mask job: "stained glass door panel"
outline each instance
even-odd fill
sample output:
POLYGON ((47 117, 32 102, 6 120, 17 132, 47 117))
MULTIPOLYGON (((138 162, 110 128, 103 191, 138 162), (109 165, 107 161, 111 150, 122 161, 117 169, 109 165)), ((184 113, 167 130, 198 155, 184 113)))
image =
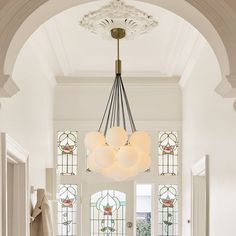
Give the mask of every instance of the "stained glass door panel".
POLYGON ((57 236, 77 236, 77 229, 76 231, 77 223, 77 185, 59 185, 58 194, 58 232, 57 236))
POLYGON ((159 200, 158 205, 158 222, 159 220, 158 229, 158 236, 178 236, 178 197, 177 186, 175 185, 160 185, 159 188, 159 192, 158 196, 159 200))
POLYGON ((82 205, 82 210, 83 214, 82 221, 82 235, 91 236, 134 236, 134 228, 132 224, 134 221, 134 201, 135 203, 134 194, 134 181, 118 182, 109 182, 94 175, 94 178, 92 179, 93 183, 89 183, 83 188, 82 205))
POLYGON ((92 195, 90 205, 90 225, 91 223, 90 234, 92 236, 125 236, 126 218, 126 194, 115 190, 103 190, 92 195))

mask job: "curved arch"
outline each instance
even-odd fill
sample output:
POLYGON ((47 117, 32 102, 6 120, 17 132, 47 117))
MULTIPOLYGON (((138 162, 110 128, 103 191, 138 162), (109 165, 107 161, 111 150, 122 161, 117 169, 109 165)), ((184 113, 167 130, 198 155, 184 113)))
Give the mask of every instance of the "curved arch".
MULTIPOLYGON (((183 18, 199 30, 209 43, 213 49, 218 60, 222 74, 222 81, 216 91, 225 97, 236 97, 236 67, 233 66, 236 59, 236 45, 234 41, 236 37, 232 35, 234 31, 229 27, 232 25, 232 21, 228 24, 229 20, 236 20, 236 15, 226 3, 221 0, 214 1, 214 7, 212 2, 208 3, 208 1, 202 0, 174 0, 141 0, 145 2, 162 7, 175 13, 183 18), (227 13, 229 14, 225 21, 219 21, 218 19, 226 18, 227 13)), ((21 2, 25 2, 25 5, 19 4, 15 6, 18 13, 14 15, 12 10, 12 18, 9 20, 7 30, 1 32, 1 25, 0 28, 0 44, 4 46, 1 50, 0 67, 0 87, 4 87, 8 89, 6 95, 12 96, 17 90, 14 86, 14 78, 9 78, 13 71, 15 62, 20 51, 24 44, 32 33, 44 22, 58 13, 74 6, 93 1, 91 0, 60 0, 62 1, 52 0, 48 1, 44 0, 37 1, 31 0, 21 0, 21 2)), ((7 10, 5 14, 10 14, 7 10)))

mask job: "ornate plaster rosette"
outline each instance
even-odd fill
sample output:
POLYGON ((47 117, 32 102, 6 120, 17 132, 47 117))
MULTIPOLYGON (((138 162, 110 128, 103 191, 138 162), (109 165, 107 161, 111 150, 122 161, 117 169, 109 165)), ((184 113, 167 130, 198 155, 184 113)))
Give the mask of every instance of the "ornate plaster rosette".
POLYGON ((102 38, 108 39, 112 39, 110 31, 114 28, 121 28, 125 29, 126 33, 126 37, 124 38, 130 39, 134 38, 134 37, 145 33, 149 31, 158 25, 158 22, 154 20, 152 16, 140 10, 133 6, 127 5, 121 0, 112 0, 109 4, 95 11, 91 12, 84 16, 82 20, 80 21, 80 25, 92 32, 92 33, 97 34, 102 36, 102 38))

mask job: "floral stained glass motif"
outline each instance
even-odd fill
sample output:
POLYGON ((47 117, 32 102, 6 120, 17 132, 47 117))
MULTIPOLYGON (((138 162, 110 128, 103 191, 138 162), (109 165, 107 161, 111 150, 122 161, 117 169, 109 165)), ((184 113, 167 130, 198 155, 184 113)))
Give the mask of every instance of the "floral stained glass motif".
POLYGON ((76 236, 76 230, 77 222, 76 224, 77 218, 77 201, 76 203, 77 195, 77 185, 59 185, 58 198, 58 236, 76 236))
POLYGON ((164 176, 169 175, 176 176, 178 173, 178 137, 177 132, 170 132, 164 131, 166 132, 160 132, 159 135, 159 146, 158 150, 159 156, 159 174, 164 176))
POLYGON ((75 175, 77 172, 77 132, 67 131, 63 131, 65 132, 58 132, 58 160, 57 158, 58 163, 57 164, 59 173, 62 175, 75 175))
POLYGON ((90 232, 91 230, 90 236, 125 236, 125 232, 126 198, 124 193, 118 191, 112 190, 104 190, 96 193, 91 196, 91 217, 90 219, 91 225, 90 232))
POLYGON ((159 195, 158 216, 158 222, 159 220, 158 229, 159 229, 158 236, 178 236, 178 201, 177 196, 178 198, 177 190, 177 186, 175 185, 160 185, 159 188, 159 195))

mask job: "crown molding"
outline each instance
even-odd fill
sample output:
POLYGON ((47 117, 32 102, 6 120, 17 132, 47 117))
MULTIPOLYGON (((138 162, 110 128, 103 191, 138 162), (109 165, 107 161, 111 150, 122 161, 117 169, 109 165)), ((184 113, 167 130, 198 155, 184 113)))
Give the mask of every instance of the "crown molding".
MULTIPOLYGON (((80 85, 92 86, 105 85, 109 85, 114 82, 114 77, 109 76, 111 77, 106 76, 104 77, 100 76, 94 77, 76 77, 58 76, 57 78, 56 76, 57 85, 60 86, 80 85)), ((179 88, 179 83, 180 77, 176 76, 177 77, 150 77, 146 76, 148 77, 126 77, 122 80, 125 82, 125 85, 140 85, 144 86, 167 85, 171 85, 178 86, 179 88)))
POLYGON ((72 73, 72 68, 70 62, 69 63, 67 52, 66 52, 64 43, 62 39, 60 30, 59 29, 58 24, 55 18, 52 18, 45 24, 43 26, 49 42, 52 49, 52 51, 60 67, 60 69, 63 73, 64 75, 72 73))
POLYGON ((196 41, 192 49, 192 52, 188 60, 186 65, 179 82, 181 88, 183 89, 187 81, 190 77, 193 69, 197 61, 198 60, 203 49, 207 44, 206 40, 200 35, 199 36, 196 41))

